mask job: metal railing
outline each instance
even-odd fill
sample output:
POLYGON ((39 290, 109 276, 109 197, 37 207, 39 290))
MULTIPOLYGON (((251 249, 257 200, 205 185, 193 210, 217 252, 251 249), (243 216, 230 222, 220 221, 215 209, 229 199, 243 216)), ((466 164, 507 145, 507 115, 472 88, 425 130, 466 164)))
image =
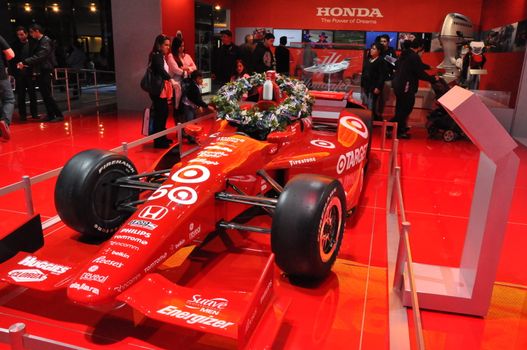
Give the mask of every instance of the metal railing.
POLYGON ((0 343, 9 344, 12 350, 33 350, 31 349, 40 350, 87 350, 89 349, 76 346, 58 341, 42 337, 29 334, 26 333, 26 325, 23 323, 15 323, 8 328, 10 329, 0 328, 0 343))
MULTIPOLYGON (((101 89, 107 87, 115 86, 115 72, 111 71, 91 69, 56 68, 55 67, 53 75, 53 87, 52 92, 56 95, 56 89, 64 89, 65 93, 65 100, 68 112, 72 111, 72 99, 82 100, 83 93, 93 93, 93 100, 88 101, 89 103, 94 102, 97 107, 99 106, 101 102, 108 99, 101 96, 101 89)), ((111 96, 113 99, 113 94, 111 96)))
MULTIPOLYGON (((201 122, 213 118, 215 114, 213 112, 188 122, 180 124, 176 126, 146 137, 130 142, 123 142, 121 146, 111 149, 114 152, 121 152, 126 155, 129 149, 134 148, 151 141, 159 137, 172 133, 177 133, 177 136, 179 152, 182 158, 197 150, 199 146, 188 149, 184 153, 181 147, 182 143, 182 136, 183 128, 188 125, 201 122)), ((0 197, 19 190, 23 190, 25 195, 26 214, 31 218, 34 214, 34 207, 31 186, 41 182, 58 176, 63 167, 61 167, 32 177, 26 176, 22 176, 21 181, 0 188, 0 197)), ((45 221, 42 225, 43 229, 48 228, 60 221, 60 219, 57 215, 45 221)))
POLYGON ((409 238, 409 234, 411 225, 407 220, 404 205, 403 195, 401 183, 401 168, 398 164, 398 155, 399 141, 396 137, 397 133, 397 124, 392 122, 390 126, 385 122, 373 122, 383 127, 382 131, 381 150, 385 150, 386 134, 387 127, 392 126, 392 145, 389 163, 389 173, 387 199, 390 204, 388 209, 390 214, 400 216, 400 220, 397 221, 401 228, 397 250, 397 255, 393 285, 388 287, 397 290, 404 286, 404 265, 406 265, 411 296, 411 302, 413 314, 416 342, 418 349, 424 350, 425 346, 418 298, 413 269, 413 262, 409 238))

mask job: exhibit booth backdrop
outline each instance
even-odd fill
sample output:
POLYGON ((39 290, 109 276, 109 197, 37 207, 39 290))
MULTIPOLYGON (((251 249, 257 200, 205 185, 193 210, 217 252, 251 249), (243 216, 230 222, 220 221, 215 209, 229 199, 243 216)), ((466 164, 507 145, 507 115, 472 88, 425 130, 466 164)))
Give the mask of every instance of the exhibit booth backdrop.
MULTIPOLYGON (((253 0, 237 1, 228 0, 214 1, 206 0, 201 2, 222 6, 231 10, 231 30, 241 27, 261 27, 289 29, 383 31, 394 32, 423 32, 434 33, 440 30, 446 14, 453 12, 462 13, 471 19, 477 32, 521 21, 527 18, 527 0, 510 0, 505 2, 497 0, 472 0, 461 2, 454 0, 446 0, 439 2, 424 2, 417 0, 392 0, 386 1, 364 0, 351 3, 346 1, 338 0, 320 1, 306 0, 301 3, 277 1, 262 2, 253 0)), ((524 52, 487 53, 487 68, 488 74, 481 78, 480 89, 488 90, 511 91, 510 108, 515 105, 524 52)), ((194 1, 188 0, 175 1, 161 0, 162 10, 162 27, 165 34, 173 36, 179 30, 183 31, 188 53, 194 55, 194 1)), ((442 61, 442 53, 426 53, 423 57, 424 61, 432 66, 442 61)))

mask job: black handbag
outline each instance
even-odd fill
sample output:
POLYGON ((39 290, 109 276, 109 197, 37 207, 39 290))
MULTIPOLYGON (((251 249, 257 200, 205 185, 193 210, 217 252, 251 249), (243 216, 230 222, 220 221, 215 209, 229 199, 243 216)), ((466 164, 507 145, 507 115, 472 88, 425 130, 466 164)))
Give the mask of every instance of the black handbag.
POLYGON ((162 77, 156 75, 153 71, 150 65, 149 65, 146 70, 145 74, 141 80, 140 85, 142 89, 149 94, 159 96, 161 93, 164 83, 162 77))

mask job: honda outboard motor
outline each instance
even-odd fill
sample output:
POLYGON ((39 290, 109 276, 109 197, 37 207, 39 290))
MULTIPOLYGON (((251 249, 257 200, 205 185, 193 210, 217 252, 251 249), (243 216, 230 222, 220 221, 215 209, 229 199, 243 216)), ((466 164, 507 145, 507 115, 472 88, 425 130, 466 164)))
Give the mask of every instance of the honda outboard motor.
POLYGON ((459 47, 464 43, 473 40, 473 26, 472 22, 468 17, 458 13, 449 13, 445 17, 439 37, 439 39, 444 51, 444 59, 436 68, 441 68, 446 70, 444 77, 447 81, 455 80, 459 75, 459 70, 456 66, 456 58, 459 57, 459 47))

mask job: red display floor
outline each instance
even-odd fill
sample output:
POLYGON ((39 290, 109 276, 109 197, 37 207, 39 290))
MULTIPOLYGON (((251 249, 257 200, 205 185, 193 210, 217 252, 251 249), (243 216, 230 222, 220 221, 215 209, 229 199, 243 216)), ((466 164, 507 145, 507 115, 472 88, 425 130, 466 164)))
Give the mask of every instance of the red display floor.
MULTIPOLYGON (((373 152, 360 209, 348 220, 344 240, 338 260, 329 278, 318 286, 294 286, 275 269, 275 294, 291 301, 275 340, 271 342, 274 349, 389 349, 388 320, 386 238, 386 193, 388 153, 373 152)), ((400 140, 399 155, 407 218, 412 224, 411 241, 415 262, 458 266, 464 240, 479 152, 468 140, 461 140, 451 143, 427 139, 425 130, 413 128, 411 140, 400 140)), ((24 322, 29 333, 92 349, 231 349, 234 345, 218 337, 204 335, 148 319, 135 326, 129 307, 106 312, 81 307, 67 302, 63 293, 42 293, 0 285, 0 327, 7 328, 15 322, 24 322)), ((426 311, 422 312, 425 342, 428 349, 527 349, 527 273, 524 268, 527 258, 523 251, 527 244, 527 149, 521 146, 517 152, 521 159, 520 168, 491 306, 487 317, 481 318, 426 311)), ((62 166, 73 154, 88 148, 110 149, 140 138, 141 117, 136 113, 69 116, 64 123, 53 124, 31 121, 13 124, 11 141, 0 143, 0 188, 20 180, 22 175, 34 176, 62 166)), ((198 283, 208 283, 235 287, 250 283, 261 268, 261 260, 246 256, 221 259, 204 270, 197 269, 193 279, 198 283)), ((25 219, 24 194, 19 191, 0 198, 0 235, 5 235, 25 219)), ((55 215, 53 200, 54 178, 32 186, 35 208, 44 220, 55 215)), ((55 245, 66 254, 75 254, 73 241, 76 234, 61 223, 45 231, 47 245, 55 245)), ((129 156, 140 170, 145 169, 162 152, 146 144, 130 150, 129 156)), ((248 235, 245 239, 257 244, 262 249, 268 249, 268 238, 262 235, 248 235)), ((379 143, 380 128, 374 128, 374 143, 379 143)), ((97 250, 97 246, 85 248, 97 250)))

